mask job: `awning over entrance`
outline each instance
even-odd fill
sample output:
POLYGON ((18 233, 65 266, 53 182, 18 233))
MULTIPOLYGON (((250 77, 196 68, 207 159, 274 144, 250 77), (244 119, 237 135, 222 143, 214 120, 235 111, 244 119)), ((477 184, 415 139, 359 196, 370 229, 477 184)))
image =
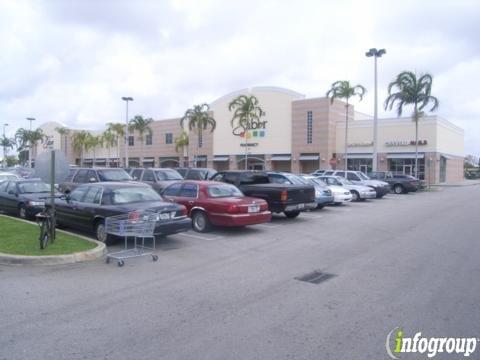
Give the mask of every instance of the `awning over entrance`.
POLYGON ((349 153, 348 155, 348 159, 372 159, 373 157, 373 155, 369 153, 355 153, 353 154, 349 153))
POLYGON ((311 160, 316 161, 314 160, 319 160, 319 155, 300 155, 299 158, 300 161, 306 161, 310 160, 311 162, 311 160))
POLYGON ((213 162, 217 162, 229 161, 229 156, 214 156, 213 162))
POLYGON ((145 163, 149 164, 154 163, 154 158, 144 158, 143 161, 144 165, 145 163))
MULTIPOLYGON (((387 159, 415 159, 415 153, 390 153, 388 154, 387 155, 387 159)), ((418 153, 418 157, 419 159, 423 159, 424 157, 424 153, 418 153)))
POLYGON ((287 155, 289 154, 285 155, 272 155, 271 160, 272 161, 290 161, 291 159, 291 155, 287 155))
POLYGON ((194 160, 199 161, 207 161, 207 156, 205 155, 197 155, 199 156, 194 156, 194 160))

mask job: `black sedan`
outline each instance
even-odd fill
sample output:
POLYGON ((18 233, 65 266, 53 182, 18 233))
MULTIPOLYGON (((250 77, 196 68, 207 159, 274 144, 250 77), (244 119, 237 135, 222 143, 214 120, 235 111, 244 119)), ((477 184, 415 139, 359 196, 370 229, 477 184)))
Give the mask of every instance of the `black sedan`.
MULTIPOLYGON (((22 218, 31 218, 43 209, 46 200, 45 197, 50 197, 50 186, 38 179, 23 179, 19 180, 10 180, 0 183, 0 208, 3 212, 12 214, 22 218)), ((60 193, 56 193, 56 196, 60 196, 60 193)))
POLYGON ((90 184, 85 184, 78 187, 69 194, 56 201, 57 222, 59 225, 87 232, 93 232, 98 240, 107 244, 112 243, 114 239, 105 229, 105 218, 107 217, 144 211, 153 211, 159 215, 154 231, 154 235, 167 235, 186 231, 191 228, 191 221, 187 216, 186 208, 182 205, 165 202, 157 192, 147 185, 139 183, 101 182, 90 184))

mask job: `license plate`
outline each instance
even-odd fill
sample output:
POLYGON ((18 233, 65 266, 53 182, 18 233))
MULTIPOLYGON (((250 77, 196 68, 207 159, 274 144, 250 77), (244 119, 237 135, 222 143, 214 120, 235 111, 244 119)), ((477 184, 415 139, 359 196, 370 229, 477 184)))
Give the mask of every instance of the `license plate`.
POLYGON ((258 205, 249 205, 248 210, 249 213, 255 213, 260 211, 260 206, 258 205))
POLYGON ((303 203, 297 205, 297 209, 304 209, 305 208, 305 204, 303 203))
POLYGON ((160 213, 159 216, 160 220, 166 220, 170 219, 170 213, 160 213))

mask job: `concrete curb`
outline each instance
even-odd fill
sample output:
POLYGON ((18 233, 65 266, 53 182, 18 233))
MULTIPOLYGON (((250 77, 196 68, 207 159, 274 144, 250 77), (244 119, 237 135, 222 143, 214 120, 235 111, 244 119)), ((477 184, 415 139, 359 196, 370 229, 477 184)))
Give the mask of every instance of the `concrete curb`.
MULTIPOLYGON (((87 237, 66 231, 57 229, 57 231, 77 237, 96 244, 95 248, 85 251, 71 254, 61 255, 35 256, 15 255, 3 253, 0 253, 0 265, 57 265, 74 263, 95 260, 105 255, 107 251, 105 244, 87 237)), ((14 218, 14 219, 26 222, 31 224, 31 222, 22 219, 14 218)), ((6 215, 0 215, 1 217, 6 215)))

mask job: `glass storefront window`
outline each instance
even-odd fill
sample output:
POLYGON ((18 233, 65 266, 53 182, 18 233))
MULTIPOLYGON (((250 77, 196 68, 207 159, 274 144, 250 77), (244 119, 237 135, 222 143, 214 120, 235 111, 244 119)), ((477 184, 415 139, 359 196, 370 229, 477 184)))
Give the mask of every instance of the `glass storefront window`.
POLYGON ((366 173, 370 173, 372 170, 372 159, 360 158, 357 158, 353 159, 348 159, 348 170, 362 171, 362 172, 366 173))
MULTIPOLYGON (((415 159, 409 158, 404 159, 388 159, 388 170, 394 173, 401 174, 410 175, 415 176, 415 159)), ((424 159, 419 157, 418 162, 419 169, 418 174, 419 179, 424 180, 424 174, 425 170, 424 159)))

